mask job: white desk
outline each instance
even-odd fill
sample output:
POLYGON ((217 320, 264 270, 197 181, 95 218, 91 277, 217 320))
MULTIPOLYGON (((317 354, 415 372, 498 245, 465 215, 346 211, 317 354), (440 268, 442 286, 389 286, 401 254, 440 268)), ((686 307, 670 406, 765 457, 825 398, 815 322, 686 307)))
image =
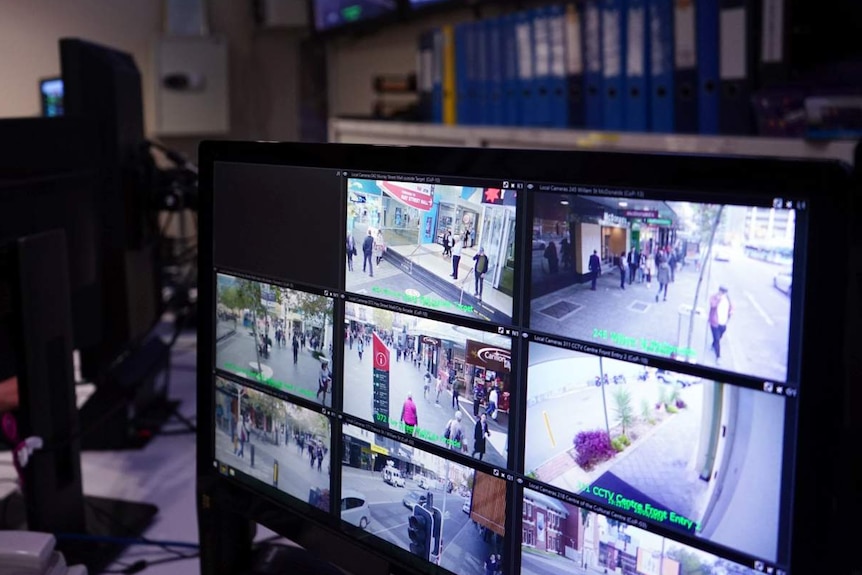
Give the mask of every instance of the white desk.
MULTIPOLYGON (((180 541, 196 543, 198 539, 195 499, 195 436, 191 434, 156 436, 141 450, 90 452, 82 453, 82 475, 85 494, 152 503, 159 507, 159 512, 151 526, 144 535, 149 539, 180 541)), ((181 401, 179 412, 189 418, 194 418, 196 410, 195 353, 195 338, 193 333, 179 338, 173 351, 170 398, 181 401)), ((198 559, 189 559, 150 567, 142 572, 146 575, 186 575, 199 573, 198 559)), ((119 559, 125 564, 142 558, 154 559, 170 555, 158 547, 135 546, 127 549, 119 559)), ((15 488, 9 480, 15 477, 10 451, 0 454, 0 496, 4 497, 15 488)), ((165 428, 178 430, 183 425, 172 421, 165 428)), ((194 553, 193 549, 178 549, 184 553, 194 553)), ((121 568, 117 563, 111 569, 121 568)))

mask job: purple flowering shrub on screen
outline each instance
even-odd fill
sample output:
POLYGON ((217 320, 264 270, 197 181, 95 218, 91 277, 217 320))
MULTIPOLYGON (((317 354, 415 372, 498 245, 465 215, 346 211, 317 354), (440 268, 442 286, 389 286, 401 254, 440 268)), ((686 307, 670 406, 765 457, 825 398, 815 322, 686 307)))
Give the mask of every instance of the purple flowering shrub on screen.
POLYGON ((613 457, 616 453, 611 443, 609 436, 605 431, 597 430, 579 432, 575 437, 573 442, 574 446, 576 463, 585 470, 590 470, 597 464, 613 457))

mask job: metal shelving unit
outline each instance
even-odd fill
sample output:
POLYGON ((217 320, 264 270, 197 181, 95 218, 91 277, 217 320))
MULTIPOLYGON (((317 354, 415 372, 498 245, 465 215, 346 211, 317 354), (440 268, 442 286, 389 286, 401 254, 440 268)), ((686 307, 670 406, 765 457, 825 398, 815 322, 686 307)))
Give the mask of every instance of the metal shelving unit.
POLYGON ((428 145, 432 146, 518 148, 569 150, 581 149, 615 151, 673 153, 724 154, 807 158, 840 159, 852 165, 856 142, 851 140, 819 141, 785 138, 711 136, 672 134, 622 133, 575 130, 470 126, 457 126, 368 120, 330 119, 329 126, 329 142, 387 145, 428 145))

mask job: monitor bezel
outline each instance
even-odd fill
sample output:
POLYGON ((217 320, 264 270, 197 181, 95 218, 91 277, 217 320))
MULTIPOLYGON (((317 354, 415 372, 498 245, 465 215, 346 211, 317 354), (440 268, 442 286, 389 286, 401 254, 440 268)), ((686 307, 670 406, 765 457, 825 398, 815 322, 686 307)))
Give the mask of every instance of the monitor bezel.
MULTIPOLYGON (((793 523, 791 565, 793 574, 824 570, 824 558, 837 555, 830 552, 833 532, 811 518, 831 512, 841 495, 835 489, 840 455, 835 438, 840 432, 840 418, 834 416, 835 407, 841 404, 844 375, 843 315, 825 307, 834 299, 833 286, 847 286, 850 167, 838 161, 784 159, 756 157, 622 153, 608 152, 372 146, 366 145, 204 141, 199 148, 201 172, 199 266, 199 305, 202 310, 215 309, 213 263, 213 176, 215 163, 225 162, 425 174, 573 183, 611 187, 628 187, 715 192, 734 190, 757 190, 764 195, 809 197, 808 253, 803 291, 794 289, 795 294, 804 293, 806 305, 802 313, 802 362, 800 398, 792 511, 793 523)), ((198 371, 198 412, 203 414, 198 424, 197 453, 198 486, 236 513, 286 535, 300 538, 303 531, 316 528, 336 534, 339 542, 378 555, 382 552, 352 539, 337 522, 297 517, 295 513, 219 474, 213 466, 212 409, 214 379, 207 370, 198 371)), ((214 365, 214 327, 212 313, 199 313, 198 334, 198 366, 214 365)), ((394 558, 387 558, 395 572, 411 572, 394 558)))

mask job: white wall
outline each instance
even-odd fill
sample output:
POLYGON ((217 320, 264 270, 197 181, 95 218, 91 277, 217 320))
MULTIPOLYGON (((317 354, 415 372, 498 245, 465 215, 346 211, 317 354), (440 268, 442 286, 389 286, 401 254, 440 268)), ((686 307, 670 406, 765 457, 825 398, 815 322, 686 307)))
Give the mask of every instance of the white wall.
POLYGON ((60 75, 60 66, 58 40, 63 37, 77 37, 117 48, 133 55, 143 75, 145 114, 148 132, 152 128, 154 94, 149 74, 152 68, 151 42, 161 30, 161 0, 135 0, 131 1, 103 0, 0 0, 0 117, 37 116, 41 113, 38 86, 39 78, 60 75))
MULTIPOLYGON (((113 47, 132 54, 142 74, 146 132, 153 136, 155 112, 154 107, 155 91, 152 78, 154 42, 162 32, 163 0, 0 0, 0 117, 35 116, 40 114, 38 79, 60 74, 58 39, 65 37, 76 37, 113 47)), ((298 45, 306 30, 256 30, 253 20, 251 3, 243 0, 210 0, 208 4, 211 33, 224 35, 229 43, 229 72, 231 123, 229 138, 290 140, 298 138, 298 45)), ((167 142, 194 158, 198 138, 174 138, 167 142)))

